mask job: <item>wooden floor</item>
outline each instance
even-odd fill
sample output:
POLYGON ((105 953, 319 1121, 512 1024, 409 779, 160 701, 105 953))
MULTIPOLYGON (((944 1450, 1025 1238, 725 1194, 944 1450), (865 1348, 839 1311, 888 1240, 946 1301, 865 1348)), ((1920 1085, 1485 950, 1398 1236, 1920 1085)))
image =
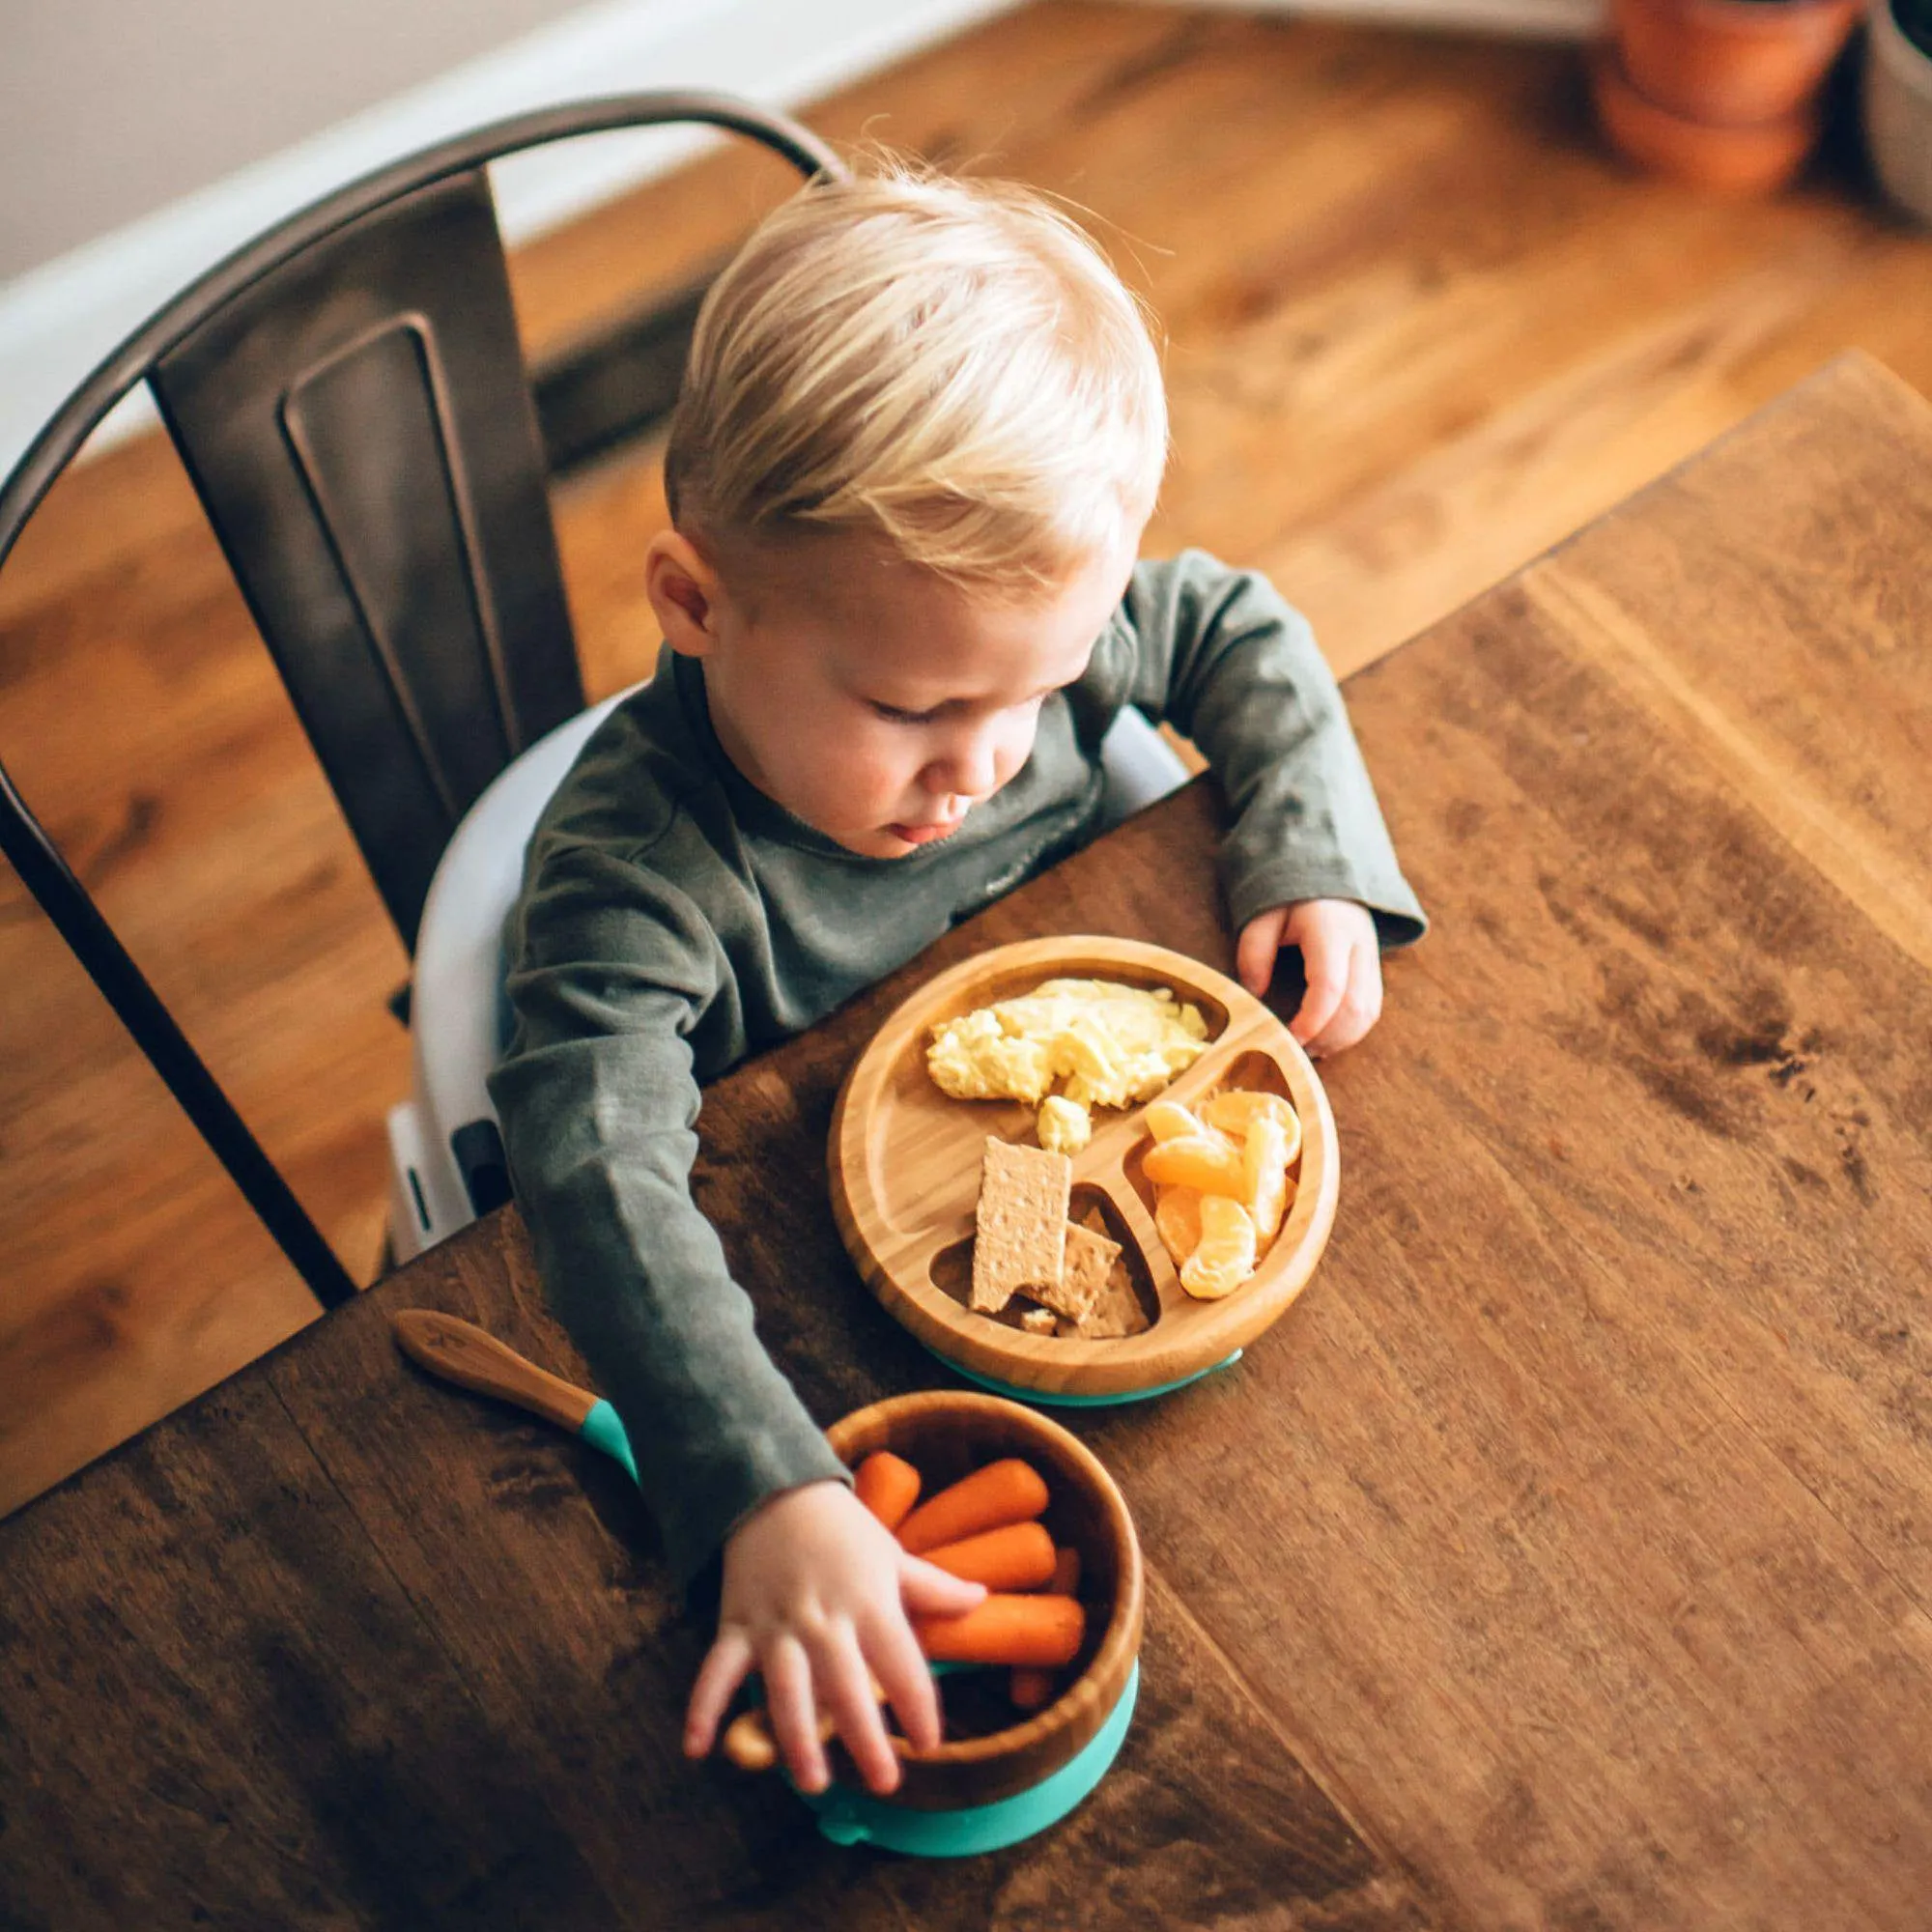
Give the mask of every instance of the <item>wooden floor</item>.
MULTIPOLYGON (((1197 543, 1268 571, 1311 615, 1338 669, 1367 663, 1619 499, 1844 348, 1862 346, 1921 390, 1932 390, 1932 242, 1887 217, 1842 163, 1776 204, 1737 207, 1626 175, 1601 154, 1585 120, 1576 50, 1157 8, 1051 1, 1004 17, 823 103, 807 117, 837 141, 871 137, 1050 187, 1086 207, 1166 327, 1177 453, 1150 549, 1197 543)), ((0 755, 354 1271, 367 1279, 380 1252, 386 1189, 383 1112, 407 1087, 408 1042, 384 1007, 407 966, 169 452, 152 440, 116 452, 62 483, 0 580, 0 755)), ((312 1305, 10 873, 0 877, 0 1510, 12 1508, 311 1320, 312 1305)), ((777 164, 729 155, 648 189, 519 256, 515 281, 529 347, 548 352, 711 257, 787 185, 777 164)), ((561 544, 592 695, 640 675, 656 647, 638 571, 645 536, 663 515, 653 451, 639 448, 558 489, 561 544)))

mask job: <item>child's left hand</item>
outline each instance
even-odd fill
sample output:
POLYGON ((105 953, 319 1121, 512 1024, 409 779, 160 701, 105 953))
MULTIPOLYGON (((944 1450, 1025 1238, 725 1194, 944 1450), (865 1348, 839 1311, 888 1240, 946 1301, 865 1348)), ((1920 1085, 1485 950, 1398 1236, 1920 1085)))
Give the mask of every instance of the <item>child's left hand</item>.
POLYGON ((1238 938, 1236 959, 1239 980, 1258 997, 1264 996, 1272 978, 1278 952, 1291 946, 1302 951, 1307 991, 1290 1025, 1291 1034, 1316 1058, 1336 1053, 1359 1041, 1375 1024, 1380 1012, 1382 993, 1378 940, 1373 917, 1365 906, 1353 900, 1315 898, 1264 910, 1249 921, 1238 938))

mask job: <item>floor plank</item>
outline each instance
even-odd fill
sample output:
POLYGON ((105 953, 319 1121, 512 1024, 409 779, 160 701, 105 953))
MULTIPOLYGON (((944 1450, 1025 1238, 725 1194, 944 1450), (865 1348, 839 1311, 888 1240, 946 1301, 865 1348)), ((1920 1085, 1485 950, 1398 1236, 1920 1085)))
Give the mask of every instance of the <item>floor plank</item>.
MULTIPOLYGON (((1657 474, 1843 347, 1863 346, 1919 388, 1932 387, 1932 242, 1900 229, 1833 171, 1774 205, 1719 204, 1621 172, 1589 135, 1572 50, 1288 19, 1050 0, 991 22, 826 101, 808 118, 838 141, 869 137, 1038 183, 1088 209, 1166 327, 1177 457, 1150 548, 1197 542, 1267 569, 1311 613, 1337 667, 1364 665, 1657 474)), ((0 753, 355 1272, 368 1277, 380 1250, 385 1189, 382 1111, 407 1088, 407 1044, 382 1008, 406 965, 168 450, 150 440, 86 468, 58 488, 0 580, 0 753)), ((0 1510, 13 1507, 300 1325, 313 1307, 10 874, 0 877, 0 1510)), ((512 272, 527 342, 542 354, 709 262, 787 183, 776 162, 726 152, 521 252, 512 272)), ((556 492, 561 542, 589 688, 601 694, 643 674, 654 649, 637 561, 664 508, 648 445, 573 478, 556 492)))

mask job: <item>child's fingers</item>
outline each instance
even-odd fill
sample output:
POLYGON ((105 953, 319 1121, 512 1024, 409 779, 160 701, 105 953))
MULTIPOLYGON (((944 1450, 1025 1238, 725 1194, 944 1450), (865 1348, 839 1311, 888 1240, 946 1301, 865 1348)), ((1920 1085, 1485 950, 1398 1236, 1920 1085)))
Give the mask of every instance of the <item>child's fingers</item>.
POLYGON ((1306 1044, 1313 1057, 1326 1057, 1356 1044, 1373 1027, 1380 1014, 1382 995, 1378 950, 1374 944, 1356 945, 1350 951, 1345 994, 1322 1033, 1306 1044))
POLYGON ((919 1750, 932 1749, 939 1744, 941 1728, 938 1697, 927 1662, 904 1615, 884 1616, 863 1636, 866 1658, 910 1743, 919 1750))
POLYGON ((1338 1011, 1348 992, 1349 948, 1336 943, 1331 934, 1319 923, 1312 923, 1302 936, 1306 989, 1302 1004, 1289 1025, 1292 1036, 1306 1047, 1318 1039, 1338 1011))
POLYGON ((810 1664, 799 1640, 787 1634, 777 1637, 760 1659, 772 1729, 792 1777, 802 1791, 817 1793, 830 1782, 825 1753, 818 1736, 810 1664))
POLYGON ((923 1559, 902 1552, 899 1561, 900 1595, 908 1616, 958 1615, 975 1607, 986 1593, 985 1585, 957 1577, 923 1559))
POLYGON ((813 1660, 814 1682, 820 1703, 870 1791, 883 1796, 897 1787, 900 1772, 855 1633, 843 1626, 818 1645, 813 1660))
POLYGON ((701 1665, 688 1705, 684 1732, 684 1749, 691 1758, 702 1757, 711 1750, 722 1716, 751 1669, 753 1653, 744 1634, 735 1628, 723 1629, 701 1665))
POLYGON ((867 1655, 910 1742, 919 1749, 935 1748, 941 1737, 938 1699, 926 1662, 910 1626, 910 1617, 956 1616, 976 1607, 988 1594, 983 1584, 959 1578, 919 1557, 901 1551, 898 1567, 902 1614, 883 1618, 867 1633, 867 1655))
POLYGON ((1275 961, 1281 946, 1283 929, 1288 917, 1288 907, 1282 906, 1262 912, 1249 921, 1239 936, 1236 953, 1237 976, 1242 985, 1258 997, 1264 996, 1273 976, 1275 961))

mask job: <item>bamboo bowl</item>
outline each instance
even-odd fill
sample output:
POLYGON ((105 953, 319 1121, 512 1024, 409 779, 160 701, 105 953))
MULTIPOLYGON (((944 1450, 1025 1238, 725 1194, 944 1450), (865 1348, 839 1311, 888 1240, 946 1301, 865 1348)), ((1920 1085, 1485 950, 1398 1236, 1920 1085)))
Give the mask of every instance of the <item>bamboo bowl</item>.
MULTIPOLYGON (((1035 1464, 1052 1494, 1043 1521, 1057 1545, 1077 1549, 1082 1566, 1077 1594, 1087 1609, 1087 1634, 1061 1695, 1038 1713, 982 1734, 951 1737, 930 1752, 901 1748, 902 1783, 890 1797, 869 1802, 925 1811, 961 1811, 1028 1791, 1068 1763, 1095 1738, 1122 1698, 1137 1659, 1142 1632, 1144 1578, 1139 1546, 1123 1498, 1109 1473, 1086 1446, 1059 1424, 1023 1406, 993 1396, 962 1391, 931 1391, 886 1399, 845 1417, 827 1432, 835 1452, 851 1467, 877 1450, 891 1450, 920 1468, 927 1495, 992 1461, 1017 1455, 1035 1464)), ((1009 1673, 993 1669, 947 1676, 941 1692, 957 1703, 970 1676, 980 1679, 980 1707, 997 1709, 1009 1673)), ((841 1766, 841 1781, 858 1782, 849 1761, 841 1766)))
POLYGON ((899 1006, 866 1049, 843 1084, 834 1114, 828 1158, 835 1218, 853 1262, 878 1300, 923 1344, 965 1372, 1050 1401, 1119 1401, 1192 1378, 1248 1345, 1286 1312, 1315 1270, 1332 1226, 1340 1182, 1333 1115, 1311 1063, 1275 1014, 1233 980, 1179 952, 1113 937, 1059 937, 1000 947, 940 975, 899 1006), (1170 989, 1204 1012, 1209 1046, 1162 1094, 1190 1105, 1225 1087, 1260 1088, 1287 1097, 1303 1127, 1294 1204, 1253 1277, 1221 1301, 1191 1298, 1153 1223, 1154 1190, 1140 1167, 1151 1141, 1142 1123, 1143 1109, 1095 1110, 1093 1141, 1072 1158, 1074 1217, 1096 1208, 1117 1242, 1151 1327, 1139 1335, 1112 1340, 1033 1335, 1018 1327, 1016 1314, 991 1318, 967 1306, 981 1152, 987 1135, 1033 1143, 1035 1108, 1022 1102, 954 1100, 941 1092, 925 1070, 925 1049, 935 1025, 1059 976, 1094 978, 1170 989))

